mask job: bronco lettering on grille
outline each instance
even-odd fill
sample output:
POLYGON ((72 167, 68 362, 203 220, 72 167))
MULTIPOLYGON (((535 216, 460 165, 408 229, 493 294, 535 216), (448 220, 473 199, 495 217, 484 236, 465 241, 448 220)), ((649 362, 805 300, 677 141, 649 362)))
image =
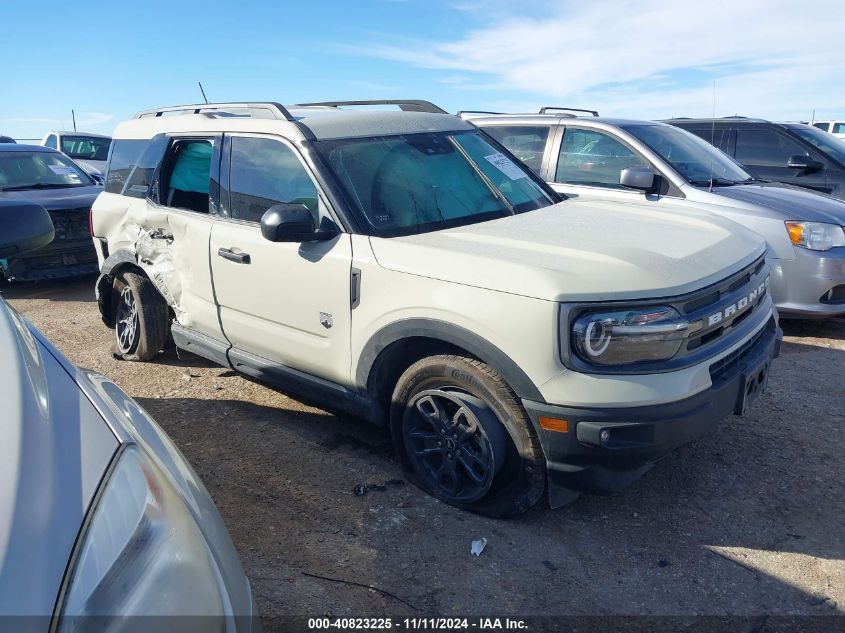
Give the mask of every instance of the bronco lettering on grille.
POLYGON ((737 301, 708 316, 705 320, 708 327, 715 325, 730 317, 738 315, 754 305, 758 300, 764 296, 769 282, 768 276, 759 286, 737 301))

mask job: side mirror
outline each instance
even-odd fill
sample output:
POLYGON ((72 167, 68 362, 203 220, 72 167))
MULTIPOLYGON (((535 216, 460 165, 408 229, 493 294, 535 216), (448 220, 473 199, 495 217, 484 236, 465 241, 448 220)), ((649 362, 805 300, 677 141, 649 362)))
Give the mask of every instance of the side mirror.
POLYGON ((824 168, 824 164, 819 161, 813 159, 806 155, 796 155, 789 157, 787 165, 790 168, 798 169, 810 172, 818 171, 824 168))
POLYGON ((622 186, 647 192, 654 188, 655 180, 655 174, 650 168, 639 166, 625 168, 621 172, 619 181, 622 186))
POLYGON ((330 239, 336 235, 336 231, 317 231, 311 211, 302 203, 282 203, 270 207, 263 215, 260 222, 262 235, 265 239, 274 242, 310 242, 330 239))
POLYGON ((0 200, 0 258, 7 258, 40 248, 50 243, 54 237, 54 228, 50 216, 43 206, 29 202, 7 201, 0 200))

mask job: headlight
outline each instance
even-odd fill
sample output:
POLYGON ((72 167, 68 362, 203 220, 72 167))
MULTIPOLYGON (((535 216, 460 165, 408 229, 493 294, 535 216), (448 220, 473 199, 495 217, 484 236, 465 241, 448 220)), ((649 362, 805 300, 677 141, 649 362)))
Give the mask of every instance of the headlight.
POLYGON ((809 249, 809 250, 824 251, 834 247, 845 246, 845 230, 840 226, 834 224, 815 222, 795 222, 789 221, 785 223, 790 239, 794 245, 809 249))
POLYGON ((216 565, 195 520, 165 474, 133 446, 124 451, 110 476, 80 545, 65 594, 58 628, 59 632, 91 630, 91 615, 96 623, 109 616, 115 617, 103 630, 135 630, 133 622, 142 628, 146 619, 132 616, 171 616, 175 615, 216 616, 212 618, 177 618, 180 630, 225 630, 227 610, 216 565))
POLYGON ((573 348, 580 358, 590 363, 605 365, 621 365, 644 361, 671 359, 676 354, 689 332, 690 323, 681 317, 677 311, 670 307, 593 312, 588 312, 575 320, 572 327, 573 348))

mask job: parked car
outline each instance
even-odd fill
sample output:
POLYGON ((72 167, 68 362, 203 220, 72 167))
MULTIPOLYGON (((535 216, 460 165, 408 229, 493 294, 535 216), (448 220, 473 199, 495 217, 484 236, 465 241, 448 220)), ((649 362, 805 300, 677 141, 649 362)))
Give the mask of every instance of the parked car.
POLYGON ((40 144, 60 151, 76 161, 90 175, 101 182, 105 169, 112 138, 104 135, 63 131, 50 131, 43 137, 40 144))
MULTIPOLYGON (((30 632, 173 630, 188 631, 261 631, 249 584, 221 518, 203 484, 167 436, 143 410, 113 382, 96 373, 76 368, 37 330, 0 298, 0 384, 4 414, 0 430, 0 587, 0 616, 5 631, 30 632), (174 616, 205 616, 162 620, 174 616)), ((48 244, 54 233, 50 218, 42 206, 28 202, 0 201, 0 258, 48 244)))
POLYGON ((564 201, 507 151, 472 126, 424 101, 377 101, 284 106, 272 103, 191 105, 142 112, 116 127, 105 192, 95 203, 91 220, 102 267, 96 293, 105 324, 114 328, 117 353, 132 361, 154 358, 171 332, 177 346, 273 384, 323 407, 390 426, 399 458, 409 479, 447 503, 497 517, 523 512, 540 500, 547 485, 553 507, 574 499, 579 491, 617 491, 644 473, 657 458, 711 429, 720 418, 743 411, 763 388, 781 335, 769 293, 764 240, 716 216, 706 219, 682 209, 657 216, 646 204, 564 201), (354 109, 361 104, 399 104, 399 112, 354 109))
POLYGON ((808 124, 834 135, 841 139, 845 139, 845 121, 833 120, 829 120, 827 121, 811 121, 813 122, 802 121, 802 123, 808 124))
POLYGON ((572 196, 645 203, 653 209, 675 215, 679 207, 708 214, 718 214, 759 233, 768 243, 768 259, 772 269, 771 293, 781 316, 798 317, 845 315, 845 202, 799 188, 756 180, 737 162, 694 135, 672 126, 655 122, 548 113, 533 114, 465 115, 475 124, 518 155, 557 191, 572 196))
POLYGON ((91 242, 89 223, 90 209, 98 194, 104 191, 85 172, 60 152, 40 146, 17 144, 0 145, 0 200, 30 201, 42 205, 49 211, 55 230, 55 239, 49 246, 24 254, 16 254, 0 260, 0 278, 20 280, 39 280, 95 273, 98 269, 96 252, 91 242))
POLYGON ((840 199, 845 199, 845 141, 812 126, 800 123, 776 123, 759 119, 749 119, 742 117, 727 117, 720 119, 672 119, 665 122, 689 131, 714 145, 740 162, 748 172, 758 179, 785 183, 828 194, 840 199))

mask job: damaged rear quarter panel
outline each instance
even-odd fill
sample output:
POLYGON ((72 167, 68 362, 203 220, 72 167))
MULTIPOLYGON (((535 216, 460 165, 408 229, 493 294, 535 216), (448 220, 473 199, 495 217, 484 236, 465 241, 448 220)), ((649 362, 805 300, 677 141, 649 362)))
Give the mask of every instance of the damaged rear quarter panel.
POLYGON ((125 250, 134 254, 138 265, 147 275, 173 310, 179 323, 221 340, 224 338, 217 319, 209 262, 208 246, 213 218, 209 215, 157 206, 145 200, 105 193, 95 203, 94 224, 95 235, 107 238, 110 252, 125 250))

